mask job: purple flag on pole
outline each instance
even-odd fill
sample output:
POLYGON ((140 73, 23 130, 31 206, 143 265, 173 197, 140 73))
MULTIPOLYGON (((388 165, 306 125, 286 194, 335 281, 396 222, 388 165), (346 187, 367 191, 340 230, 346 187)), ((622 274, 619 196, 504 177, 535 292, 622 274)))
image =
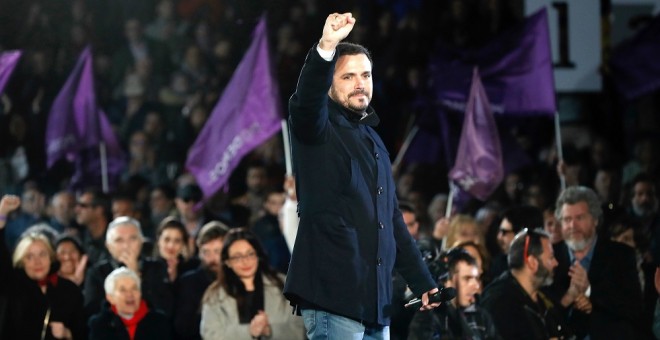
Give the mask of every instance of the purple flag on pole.
POLYGON ((9 79, 22 53, 21 51, 9 51, 0 53, 0 94, 2 94, 5 86, 9 79))
POLYGON ((83 51, 69 77, 53 103, 49 115, 45 141, 46 141, 47 165, 49 169, 57 161, 65 156, 67 160, 76 162, 76 173, 73 178, 88 178, 92 172, 99 176, 101 172, 100 165, 99 146, 101 142, 105 142, 108 164, 108 175, 116 176, 122 169, 123 153, 110 124, 104 113, 98 108, 94 91, 93 64, 91 48, 87 47, 83 51), (81 162, 80 157, 85 158, 85 162, 81 162))
POLYGON ((553 71, 546 10, 543 9, 526 19, 523 24, 505 32, 477 50, 456 50, 442 45, 433 57, 430 67, 432 74, 436 96, 446 106, 463 111, 471 81, 473 66, 479 68, 484 87, 491 101, 491 111, 498 113, 544 115, 553 116, 556 111, 553 71))
POLYGON ((493 192, 503 179, 504 173, 499 136, 493 115, 490 109, 487 95, 479 77, 479 72, 475 69, 465 114, 461 138, 454 166, 448 176, 458 184, 460 188, 468 192, 475 197, 481 200, 486 200, 493 192))
POLYGON ((626 99, 631 100, 642 95, 652 92, 660 88, 660 15, 656 15, 649 24, 632 38, 620 44, 614 51, 610 62, 614 78, 614 82, 617 88, 623 95, 626 99))
POLYGON ((271 73, 265 18, 262 17, 254 30, 252 43, 238 66, 204 127, 189 151, 185 167, 195 176, 205 197, 209 197, 219 190, 227 181, 233 170, 238 164, 243 156, 272 136, 281 129, 281 119, 279 97, 277 87, 271 73))

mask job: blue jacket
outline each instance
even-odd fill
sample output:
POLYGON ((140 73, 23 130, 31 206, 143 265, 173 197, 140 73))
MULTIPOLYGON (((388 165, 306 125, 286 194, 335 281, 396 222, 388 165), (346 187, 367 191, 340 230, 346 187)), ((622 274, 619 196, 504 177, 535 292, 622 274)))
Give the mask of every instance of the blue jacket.
POLYGON ((289 103, 293 163, 299 204, 300 223, 284 290, 285 295, 294 304, 311 305, 330 312, 373 324, 388 325, 391 312, 392 273, 395 268, 406 280, 415 294, 420 295, 436 286, 421 257, 419 252, 404 223, 398 206, 388 153, 382 141, 372 127, 378 125, 379 119, 371 107, 367 110, 368 116, 360 120, 356 114, 348 111, 330 99, 327 94, 331 84, 336 58, 329 62, 321 58, 315 46, 307 56, 296 89, 289 103))

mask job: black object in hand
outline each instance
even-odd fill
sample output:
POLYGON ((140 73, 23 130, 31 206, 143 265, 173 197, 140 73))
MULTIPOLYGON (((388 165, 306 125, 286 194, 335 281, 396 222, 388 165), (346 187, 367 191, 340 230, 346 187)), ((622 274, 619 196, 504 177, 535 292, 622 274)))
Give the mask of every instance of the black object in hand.
MULTIPOLYGON (((429 303, 436 303, 438 302, 443 303, 451 300, 455 298, 457 293, 455 288, 449 287, 444 287, 439 289, 439 291, 433 294, 429 295, 429 303)), ((405 305, 406 308, 420 308, 422 304, 421 298, 416 298, 411 300, 407 303, 405 305)))

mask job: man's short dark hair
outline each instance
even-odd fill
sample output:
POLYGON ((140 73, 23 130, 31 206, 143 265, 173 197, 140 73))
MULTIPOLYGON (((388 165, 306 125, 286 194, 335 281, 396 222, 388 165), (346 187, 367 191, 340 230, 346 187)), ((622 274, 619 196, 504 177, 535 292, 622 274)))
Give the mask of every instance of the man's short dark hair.
POLYGON ((515 206, 508 209, 502 214, 502 220, 506 219, 511 223, 513 232, 517 233, 525 228, 534 229, 539 228, 543 228, 544 224, 544 220, 542 211, 536 207, 527 205, 515 206))
POLYGON ((468 265, 478 267, 478 264, 475 258, 468 253, 468 251, 463 248, 452 248, 442 257, 442 261, 444 261, 446 265, 447 273, 446 279, 448 280, 452 279, 457 272, 457 267, 460 262, 464 262, 468 265))
POLYGON ((527 256, 531 255, 538 258, 543 252, 542 238, 550 240, 550 235, 542 229, 539 228, 535 229, 527 229, 527 228, 517 234, 511 244, 508 256, 509 269, 520 269, 524 267, 525 263, 525 251, 527 256))
POLYGON ((402 213, 405 212, 415 213, 415 209, 413 204, 407 201, 399 201, 399 209, 402 213))
POLYGON ((336 48, 337 58, 346 55, 354 55, 365 54, 368 59, 373 67, 373 61, 370 53, 368 49, 361 45, 353 43, 347 42, 340 42, 336 48))
POLYGON ((217 239, 223 239, 230 229, 227 225, 219 221, 210 221, 203 226, 200 231, 196 241, 197 247, 200 247, 205 244, 217 239))

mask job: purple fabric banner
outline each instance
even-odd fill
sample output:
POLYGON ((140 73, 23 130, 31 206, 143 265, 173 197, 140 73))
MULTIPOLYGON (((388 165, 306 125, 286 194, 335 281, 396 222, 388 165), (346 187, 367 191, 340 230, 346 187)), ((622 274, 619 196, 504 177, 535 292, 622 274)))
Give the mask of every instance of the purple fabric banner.
POLYGON ((654 91, 660 88, 660 15, 656 15, 648 25, 639 32, 632 38, 623 42, 614 50, 610 63, 615 84, 620 93, 628 100, 631 100, 654 91))
POLYGON ((480 80, 478 72, 475 68, 463 124, 463 128, 454 166, 449 174, 450 179, 457 183, 460 188, 481 200, 485 200, 492 194, 503 179, 504 173, 499 136, 493 115, 490 109, 487 95, 480 80))
POLYGON ((20 58, 22 51, 15 50, 17 51, 9 51, 0 53, 0 94, 2 94, 5 86, 9 79, 20 58))
MULTIPOLYGON (((115 176, 122 170, 123 160, 123 153, 116 137, 108 120, 103 111, 98 108, 94 91, 93 62, 91 48, 87 47, 83 51, 69 77, 53 103, 49 115, 45 141, 46 141, 47 165, 49 169, 57 161, 65 156, 68 161, 76 162, 76 173, 73 178, 89 178, 90 171, 97 173, 100 179, 101 167, 91 166, 89 164, 100 164, 99 146, 100 142, 105 142, 108 164, 108 172, 110 176, 115 176), (84 153, 85 162, 81 162, 78 158, 84 153)), ((93 185, 100 186, 100 181, 96 183, 76 183, 80 185, 93 185)))
POLYGON ((262 16, 253 33, 253 41, 233 75, 207 122, 189 151, 186 163, 186 167, 195 177, 206 198, 210 197, 224 185, 243 156, 272 136, 281 129, 281 107, 276 83, 271 72, 265 18, 262 16))
POLYGON ((523 24, 500 35, 478 50, 457 50, 441 45, 432 57, 430 66, 436 98, 444 105, 463 112, 469 90, 473 66, 479 68, 484 87, 491 101, 491 111, 497 113, 537 115, 554 115, 556 111, 553 70, 546 9, 543 9, 526 19, 523 24))

